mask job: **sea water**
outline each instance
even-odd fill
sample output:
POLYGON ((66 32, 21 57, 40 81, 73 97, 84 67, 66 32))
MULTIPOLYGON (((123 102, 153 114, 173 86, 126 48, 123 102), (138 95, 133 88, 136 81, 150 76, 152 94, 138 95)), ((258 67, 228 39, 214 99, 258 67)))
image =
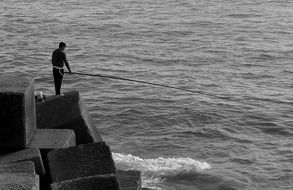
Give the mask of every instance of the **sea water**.
POLYGON ((263 190, 278 190, 293 189, 293 65, 293 2, 288 0, 148 0, 141 1, 127 0, 62 0, 0 0, 0 70, 1 74, 17 74, 35 77, 36 90, 41 91, 46 95, 54 95, 51 61, 51 54, 61 40, 67 43, 66 52, 72 71, 93 74, 105 74, 158 83, 198 91, 196 94, 183 91, 111 79, 73 75, 65 75, 62 92, 78 89, 85 99, 97 127, 105 140, 111 147, 117 167, 121 169, 136 169, 142 171, 143 186, 164 190, 263 190))

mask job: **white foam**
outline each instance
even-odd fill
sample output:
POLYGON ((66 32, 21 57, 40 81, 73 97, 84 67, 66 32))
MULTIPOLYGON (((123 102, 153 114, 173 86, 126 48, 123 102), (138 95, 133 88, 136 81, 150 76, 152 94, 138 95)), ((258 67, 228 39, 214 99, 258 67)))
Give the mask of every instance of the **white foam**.
POLYGON ((208 163, 195 160, 191 158, 185 158, 181 157, 177 158, 165 158, 161 157, 152 159, 145 159, 129 154, 128 155, 117 153, 113 153, 113 158, 118 169, 127 170, 138 170, 142 172, 142 178, 143 186, 150 187, 154 188, 160 182, 164 176, 170 176, 185 173, 192 173, 211 168, 211 167, 208 163))
POLYGON ((153 172, 161 172, 165 174, 168 173, 172 174, 174 171, 176 175, 177 174, 183 172, 195 172, 200 170, 209 169, 211 168, 209 164, 205 162, 201 162, 193 159, 191 158, 165 158, 161 157, 153 159, 144 159, 134 156, 130 154, 126 155, 118 153, 113 153, 113 158, 116 164, 117 165, 125 169, 127 168, 130 169, 134 169, 146 172, 148 171, 153 172))

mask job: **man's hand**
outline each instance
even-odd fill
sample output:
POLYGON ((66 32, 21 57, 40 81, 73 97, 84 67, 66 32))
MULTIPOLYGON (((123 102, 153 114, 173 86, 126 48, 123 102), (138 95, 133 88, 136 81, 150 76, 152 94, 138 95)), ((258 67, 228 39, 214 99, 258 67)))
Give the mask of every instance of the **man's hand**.
POLYGON ((72 74, 72 72, 73 71, 69 70, 69 74, 72 74))

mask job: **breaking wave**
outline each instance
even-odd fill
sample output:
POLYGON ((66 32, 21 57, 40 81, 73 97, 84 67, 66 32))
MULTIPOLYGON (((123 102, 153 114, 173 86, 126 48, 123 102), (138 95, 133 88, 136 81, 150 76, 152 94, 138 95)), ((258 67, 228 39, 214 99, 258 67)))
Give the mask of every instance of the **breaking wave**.
POLYGON ((206 162, 202 162, 189 158, 180 157, 176 158, 175 157, 171 158, 163 158, 163 157, 148 159, 144 159, 130 154, 126 154, 128 155, 117 153, 113 153, 113 158, 118 169, 127 170, 138 170, 142 172, 142 182, 143 187, 148 187, 158 189, 160 189, 158 184, 163 182, 165 178, 179 175, 180 174, 188 174, 195 173, 199 172, 203 170, 209 169, 212 167, 206 162))

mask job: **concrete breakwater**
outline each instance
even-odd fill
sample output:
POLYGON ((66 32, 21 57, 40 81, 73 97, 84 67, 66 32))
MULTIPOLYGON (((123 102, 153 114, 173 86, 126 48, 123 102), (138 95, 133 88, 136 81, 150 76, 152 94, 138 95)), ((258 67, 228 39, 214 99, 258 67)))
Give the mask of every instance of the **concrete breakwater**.
POLYGON ((0 190, 14 190, 18 189, 27 190, 70 190, 141 190, 141 175, 139 171, 120 171, 116 169, 112 156, 111 149, 103 140, 93 122, 85 104, 78 91, 72 91, 68 92, 63 96, 55 96, 49 97, 43 102, 35 102, 34 93, 34 80, 28 77, 8 76, 0 76, 0 118, 1 122, 0 131, 0 190))

